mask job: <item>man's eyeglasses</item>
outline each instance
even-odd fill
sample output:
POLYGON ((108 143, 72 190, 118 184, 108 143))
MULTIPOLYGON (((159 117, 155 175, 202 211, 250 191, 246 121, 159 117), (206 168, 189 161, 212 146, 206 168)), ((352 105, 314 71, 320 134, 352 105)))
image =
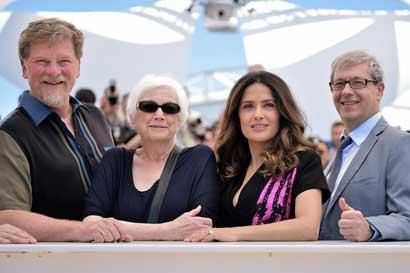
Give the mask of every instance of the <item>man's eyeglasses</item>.
POLYGON ((142 101, 137 105, 137 109, 139 109, 143 112, 149 113, 153 113, 157 111, 158 108, 162 108, 160 109, 166 114, 176 114, 180 112, 180 107, 179 105, 175 103, 171 103, 171 102, 160 105, 155 102, 151 101, 142 101))
POLYGON ((375 80, 363 79, 357 78, 359 79, 347 80, 349 81, 340 80, 329 82, 329 84, 331 91, 343 91, 347 83, 349 84, 352 89, 361 89, 366 87, 369 82, 377 83, 379 81, 375 80))

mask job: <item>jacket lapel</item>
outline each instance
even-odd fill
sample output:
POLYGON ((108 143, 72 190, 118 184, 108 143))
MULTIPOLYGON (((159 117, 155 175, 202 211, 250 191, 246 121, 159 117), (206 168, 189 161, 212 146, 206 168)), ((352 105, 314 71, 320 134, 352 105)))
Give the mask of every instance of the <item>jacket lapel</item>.
POLYGON ((348 184, 351 183, 353 178, 362 166, 366 158, 374 146, 377 142, 380 134, 382 134, 385 129, 388 125, 386 121, 382 118, 381 118, 365 140, 360 146, 359 150, 353 159, 343 176, 340 182, 332 199, 328 201, 328 204, 326 204, 325 217, 328 213, 337 202, 342 193, 348 184))

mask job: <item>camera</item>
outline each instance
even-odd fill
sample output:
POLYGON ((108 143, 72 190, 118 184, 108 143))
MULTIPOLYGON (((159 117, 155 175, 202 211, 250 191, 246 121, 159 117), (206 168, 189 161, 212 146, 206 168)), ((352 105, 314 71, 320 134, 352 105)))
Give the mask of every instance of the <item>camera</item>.
POLYGON ((208 0, 205 5, 205 16, 204 21, 206 28, 210 31, 234 32, 237 30, 238 20, 236 16, 237 12, 237 7, 232 1, 222 0, 214 0, 212 1, 208 0))
POLYGON ((108 89, 109 93, 107 94, 108 96, 108 101, 111 106, 116 105, 118 102, 118 94, 116 94, 116 81, 112 79, 113 80, 110 80, 108 89))

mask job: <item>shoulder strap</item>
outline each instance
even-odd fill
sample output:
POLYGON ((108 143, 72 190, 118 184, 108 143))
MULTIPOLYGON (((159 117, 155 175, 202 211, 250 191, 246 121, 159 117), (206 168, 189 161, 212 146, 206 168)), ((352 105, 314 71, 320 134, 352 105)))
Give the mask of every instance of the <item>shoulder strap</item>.
POLYGON ((147 221, 147 223, 157 223, 158 221, 160 209, 171 177, 175 167, 177 160, 182 149, 179 145, 175 145, 167 159, 163 170, 160 177, 157 188, 152 201, 147 221))

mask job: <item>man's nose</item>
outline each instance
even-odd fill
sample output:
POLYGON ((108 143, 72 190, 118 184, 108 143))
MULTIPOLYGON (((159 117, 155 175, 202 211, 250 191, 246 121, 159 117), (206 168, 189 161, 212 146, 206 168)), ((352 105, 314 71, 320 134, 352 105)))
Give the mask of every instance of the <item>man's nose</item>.
POLYGON ((47 73, 51 76, 55 77, 59 75, 60 75, 61 71, 61 69, 57 62, 50 62, 47 68, 47 73))
POLYGON ((343 94, 341 95, 346 94, 351 94, 353 91, 352 87, 350 86, 350 82, 346 82, 345 86, 344 87, 340 92, 343 94))

